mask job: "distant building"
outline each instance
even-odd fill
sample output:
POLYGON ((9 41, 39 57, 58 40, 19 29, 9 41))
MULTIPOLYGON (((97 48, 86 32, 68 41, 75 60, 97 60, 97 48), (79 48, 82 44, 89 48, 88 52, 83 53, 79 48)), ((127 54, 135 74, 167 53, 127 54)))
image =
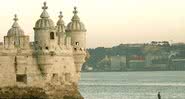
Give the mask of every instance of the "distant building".
POLYGON ((101 60, 98 64, 99 66, 103 66, 105 71, 122 71, 126 69, 126 56, 105 56, 105 58, 101 60))
POLYGON ((111 56, 110 59, 110 65, 111 71, 124 71, 122 70, 126 69, 126 57, 124 56, 111 56))
POLYGON ((172 60, 171 68, 169 69, 174 70, 185 70, 185 59, 172 59, 172 60))
POLYGON ((145 65, 145 60, 144 56, 141 56, 135 55, 131 57, 128 62, 129 62, 129 68, 127 69, 136 70, 142 70, 145 65))

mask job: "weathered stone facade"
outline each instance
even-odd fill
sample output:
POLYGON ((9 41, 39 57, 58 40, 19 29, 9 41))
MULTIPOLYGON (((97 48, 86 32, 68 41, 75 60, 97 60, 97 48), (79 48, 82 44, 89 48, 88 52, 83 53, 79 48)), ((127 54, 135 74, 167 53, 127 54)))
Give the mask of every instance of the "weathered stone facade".
POLYGON ((23 30, 20 27, 18 23, 18 19, 15 14, 14 22, 11 29, 8 31, 7 36, 4 37, 4 43, 0 43, 0 87, 12 87, 16 86, 21 87, 35 87, 40 88, 47 89, 48 85, 65 86, 77 86, 80 78, 81 65, 85 62, 86 52, 86 30, 83 24, 77 14, 76 6, 74 10, 74 15, 70 23, 66 27, 62 18, 62 13, 60 13, 58 22, 55 27, 54 23, 47 12, 47 8, 46 3, 44 3, 42 15, 41 13, 40 18, 36 23, 34 29, 34 42, 29 42, 29 36, 25 35, 23 30))

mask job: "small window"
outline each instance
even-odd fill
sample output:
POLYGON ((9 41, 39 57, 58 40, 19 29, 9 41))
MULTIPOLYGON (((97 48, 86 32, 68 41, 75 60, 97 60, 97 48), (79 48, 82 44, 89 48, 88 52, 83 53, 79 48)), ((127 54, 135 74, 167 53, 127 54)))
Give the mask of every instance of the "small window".
POLYGON ((79 45, 79 42, 74 43, 77 45, 79 45))
POLYGON ((50 48, 46 47, 44 48, 47 50, 50 48))
POLYGON ((50 35, 50 39, 54 40, 54 32, 51 32, 50 35))
POLYGON ((77 48, 74 48, 75 51, 77 51, 77 48))
POLYGON ((27 83, 27 78, 26 74, 17 74, 16 77, 16 81, 18 82, 27 83))
POLYGON ((52 77, 53 82, 54 81, 57 81, 58 79, 58 74, 56 73, 54 73, 52 77))

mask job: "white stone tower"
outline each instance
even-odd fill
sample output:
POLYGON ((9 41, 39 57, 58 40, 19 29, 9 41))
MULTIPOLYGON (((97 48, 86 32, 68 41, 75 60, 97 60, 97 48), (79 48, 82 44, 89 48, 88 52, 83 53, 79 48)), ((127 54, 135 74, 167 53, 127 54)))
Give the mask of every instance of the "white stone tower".
POLYGON ((76 71, 76 76, 78 77, 75 77, 79 79, 75 81, 78 81, 80 78, 80 74, 82 66, 85 61, 86 55, 86 30, 84 25, 80 20, 80 19, 77 14, 78 12, 76 7, 74 7, 74 12, 73 10, 74 15, 71 20, 71 21, 67 26, 67 34, 71 36, 71 44, 73 47, 73 52, 74 60, 76 71))
POLYGON ((35 50, 38 67, 39 67, 42 74, 48 78, 47 76, 51 73, 50 69, 52 66, 52 58, 50 58, 50 54, 52 54, 53 55, 57 46, 58 38, 57 40, 56 32, 55 28, 54 23, 50 18, 48 12, 45 10, 49 7, 46 6, 46 2, 44 2, 44 6, 42 7, 43 11, 40 16, 40 18, 36 23, 34 29, 34 38, 35 50))
POLYGON ((52 49, 53 50, 55 46, 54 46, 57 41, 56 37, 56 33, 54 23, 50 18, 48 12, 46 11, 48 7, 46 6, 46 2, 44 2, 44 6, 42 7, 43 11, 40 16, 40 18, 36 23, 34 29, 35 33, 34 31, 34 39, 35 43, 38 48, 38 49, 42 50, 46 50, 50 49, 50 50, 52 49))
POLYGON ((65 37, 66 39, 65 25, 65 24, 62 18, 63 18, 62 12, 60 12, 59 19, 57 22, 56 30, 57 28, 56 34, 58 37, 58 46, 59 44, 62 48, 65 44, 66 40, 65 37))
POLYGON ((29 36, 24 35, 24 32, 21 28, 17 22, 18 20, 17 15, 15 15, 14 22, 11 29, 8 31, 7 36, 4 37, 4 41, 5 45, 4 43, 5 48, 10 49, 18 48, 21 49, 27 49, 29 46, 29 36))
POLYGON ((73 10, 74 15, 71 20, 71 21, 67 26, 67 31, 66 29, 67 33, 71 36, 72 43, 71 41, 72 46, 73 46, 77 49, 82 49, 83 51, 86 47, 86 30, 84 25, 80 20, 80 19, 77 14, 78 12, 76 7, 74 7, 74 12, 73 10))

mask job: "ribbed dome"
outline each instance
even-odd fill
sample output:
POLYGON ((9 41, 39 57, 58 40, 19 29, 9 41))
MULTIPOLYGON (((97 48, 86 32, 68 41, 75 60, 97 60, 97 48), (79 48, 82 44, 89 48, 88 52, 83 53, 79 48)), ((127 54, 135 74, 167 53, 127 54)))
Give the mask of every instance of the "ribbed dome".
POLYGON ((14 21, 15 21, 12 26, 12 28, 8 31, 7 36, 24 36, 24 31, 22 30, 17 22, 18 20, 17 15, 15 15, 14 21))
POLYGON ((35 25, 35 28, 54 28, 54 23, 49 17, 49 15, 46 10, 48 7, 46 6, 46 2, 44 2, 44 6, 42 7, 43 11, 40 16, 41 19, 38 20, 35 25))
POLYGON ((57 32, 65 32, 65 24, 63 20, 62 19, 63 17, 62 12, 60 12, 59 19, 57 23, 57 32))
POLYGON ((70 22, 67 26, 67 31, 86 31, 85 27, 83 23, 78 21, 73 21, 75 22, 70 22))
POLYGON ((67 31, 86 31, 85 26, 81 21, 80 23, 80 19, 77 14, 78 12, 76 9, 76 7, 74 7, 74 12, 73 10, 74 15, 72 19, 71 18, 72 23, 71 21, 67 26, 67 31))
POLYGON ((44 18, 40 19, 36 22, 35 27, 36 28, 51 28, 52 27, 53 28, 54 27, 54 23, 51 19, 47 18, 44 18))

